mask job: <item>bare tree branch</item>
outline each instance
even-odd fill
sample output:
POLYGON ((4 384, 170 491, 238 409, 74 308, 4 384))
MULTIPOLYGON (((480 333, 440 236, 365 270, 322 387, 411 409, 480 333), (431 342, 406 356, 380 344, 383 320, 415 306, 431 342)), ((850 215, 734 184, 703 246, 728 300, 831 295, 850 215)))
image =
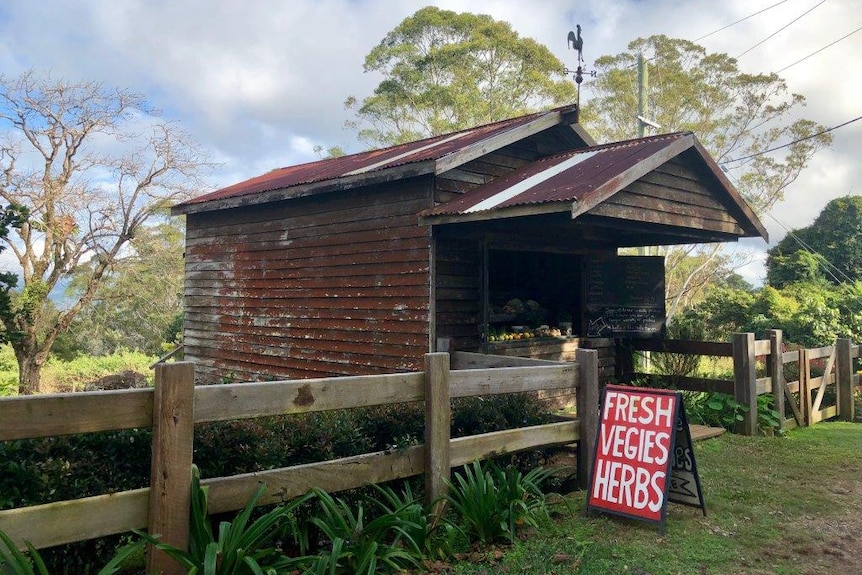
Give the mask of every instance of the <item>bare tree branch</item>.
POLYGON ((13 343, 19 363, 21 392, 39 391, 39 371, 55 339, 92 300, 103 278, 121 257, 131 239, 169 204, 186 198, 203 185, 199 175, 211 167, 201 150, 181 128, 154 116, 142 96, 123 90, 108 90, 96 82, 68 82, 30 72, 13 79, 0 76, 0 124, 11 142, 0 147, 1 195, 5 201, 26 206, 31 214, 28 221, 7 241, 22 268, 23 287, 17 317, 6 326, 20 328, 24 335, 13 343), (47 313, 44 303, 57 284, 89 260, 89 274, 75 301, 55 315, 47 313))

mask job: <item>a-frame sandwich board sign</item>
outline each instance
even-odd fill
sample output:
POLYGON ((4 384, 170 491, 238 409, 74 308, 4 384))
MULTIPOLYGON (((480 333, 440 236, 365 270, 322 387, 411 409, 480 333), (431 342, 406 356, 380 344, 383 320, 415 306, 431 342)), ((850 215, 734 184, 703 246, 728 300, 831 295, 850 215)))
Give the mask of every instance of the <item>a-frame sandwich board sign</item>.
POLYGON ((699 507, 706 513, 688 426, 681 395, 676 391, 609 385, 603 390, 597 438, 587 495, 587 511, 599 511, 658 524, 663 533, 665 524, 668 500, 699 507))

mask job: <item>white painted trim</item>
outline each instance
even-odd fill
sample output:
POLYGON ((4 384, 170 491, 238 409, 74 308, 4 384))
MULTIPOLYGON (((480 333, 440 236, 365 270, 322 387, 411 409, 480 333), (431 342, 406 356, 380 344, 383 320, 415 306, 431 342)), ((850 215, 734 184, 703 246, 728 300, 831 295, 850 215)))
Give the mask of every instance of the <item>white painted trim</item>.
POLYGON ((520 182, 480 202, 468 209, 463 213, 471 213, 491 209, 509 200, 584 161, 599 153, 601 151, 591 151, 589 152, 579 153, 572 157, 527 178, 520 182))

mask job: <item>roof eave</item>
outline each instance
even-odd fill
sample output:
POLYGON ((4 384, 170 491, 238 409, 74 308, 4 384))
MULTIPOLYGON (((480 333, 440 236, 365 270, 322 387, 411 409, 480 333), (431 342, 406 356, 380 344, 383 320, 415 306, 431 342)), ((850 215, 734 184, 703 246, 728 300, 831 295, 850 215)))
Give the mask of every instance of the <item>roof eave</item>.
POLYGON ((420 215, 419 223, 423 225, 437 225, 483 221, 556 213, 567 213, 573 210, 576 203, 566 201, 559 202, 536 204, 503 208, 496 208, 474 212, 451 214, 420 215))
POLYGON ((760 237, 769 243, 768 231, 758 217, 724 173, 720 166, 715 161, 695 137, 694 143, 694 147, 714 176, 726 190, 730 198, 734 204, 751 226, 748 231, 751 234, 743 237, 760 237))
POLYGON ((629 185, 693 146, 697 140, 690 133, 684 135, 659 152, 655 153, 633 165, 628 169, 593 190, 576 204, 571 217, 574 219, 601 204, 615 194, 629 185))

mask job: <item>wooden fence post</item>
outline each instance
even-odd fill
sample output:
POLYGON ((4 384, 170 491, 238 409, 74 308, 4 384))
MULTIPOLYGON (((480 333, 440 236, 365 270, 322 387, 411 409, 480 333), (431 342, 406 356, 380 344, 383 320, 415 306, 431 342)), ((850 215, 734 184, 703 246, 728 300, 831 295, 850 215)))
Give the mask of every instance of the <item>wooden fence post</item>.
POLYGON ((733 352, 735 392, 735 400, 740 404, 747 407, 747 412, 743 414, 743 419, 738 426, 738 434, 752 436, 757 435, 757 402, 755 360, 754 344, 755 340, 753 333, 738 333, 733 335, 733 352))
POLYGON ((779 430, 783 429, 785 425, 785 393, 786 383, 784 378, 783 347, 783 335, 781 330, 769 330, 770 351, 769 368, 769 372, 771 379, 771 387, 773 399, 773 407, 778 414, 779 430))
MULTIPOLYGON (((450 358, 448 353, 430 353, 425 355, 425 484, 426 502, 430 504, 440 500, 448 494, 447 482, 451 477, 450 456, 450 436, 451 414, 449 379, 450 358)), ((435 510, 439 510, 439 504, 435 510)))
MULTIPOLYGON (((159 535, 160 541, 186 550, 189 538, 189 525, 191 470, 193 452, 194 410, 194 364, 190 362, 169 363, 155 365, 155 388, 154 392, 152 453, 148 532, 153 535, 159 535)), ((182 575, 186 570, 167 555, 151 546, 148 551, 146 572, 168 575, 182 575)))
POLYGON ((803 425, 808 426, 812 425, 812 406, 810 386, 810 366, 808 356, 808 350, 802 347, 799 351, 799 405, 803 420, 803 425))
POLYGON ((842 338, 837 340, 836 345, 836 379, 838 410, 838 415, 841 420, 848 421, 853 421, 854 417, 854 400, 853 391, 852 346, 851 340, 842 338))
POLYGON ((588 488, 589 476, 592 466, 597 438, 599 409, 598 351, 578 348, 576 352, 576 360, 578 367, 577 408, 577 415, 580 422, 580 439, 578 443, 577 464, 577 479, 579 486, 583 489, 588 488))

